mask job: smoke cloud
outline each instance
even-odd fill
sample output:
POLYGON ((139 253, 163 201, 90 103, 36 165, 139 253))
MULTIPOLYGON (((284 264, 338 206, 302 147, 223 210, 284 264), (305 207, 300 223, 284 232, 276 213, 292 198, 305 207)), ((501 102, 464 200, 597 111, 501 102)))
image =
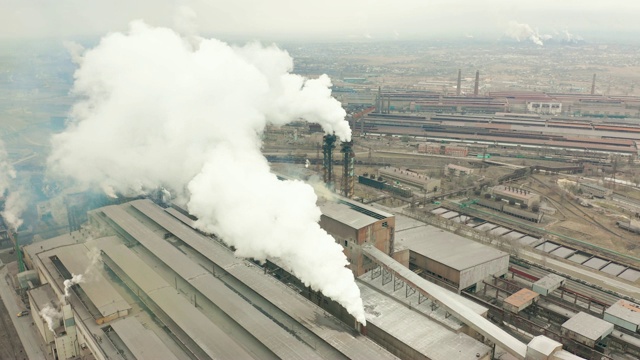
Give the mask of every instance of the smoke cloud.
POLYGON ((6 224, 12 231, 16 232, 23 222, 21 218, 22 214, 27 208, 27 200, 19 190, 14 192, 10 192, 6 199, 4 209, 1 214, 6 224))
POLYGON ((72 278, 64 280, 63 285, 64 283, 64 295, 65 299, 69 297, 70 296, 70 292, 69 292, 71 287, 76 284, 83 283, 85 280, 83 274, 72 274, 72 278))
POLYGON ((0 140, 0 197, 4 196, 11 184, 12 180, 16 178, 16 172, 13 167, 9 160, 7 151, 6 151, 4 143, 0 140))
POLYGON ((62 319, 62 313, 57 310, 49 305, 46 305, 39 313, 40 316, 45 320, 47 324, 49 329, 53 332, 54 330, 54 325, 57 325, 60 319, 62 319))
POLYGON ((527 24, 521 23, 514 21, 510 21, 506 30, 505 35, 519 42, 525 40, 529 40, 535 44, 541 46, 545 45, 544 44, 543 40, 548 40, 553 37, 550 35, 540 35, 537 29, 535 30, 527 24))
POLYGON ((350 140, 351 132, 340 104, 331 97, 331 81, 324 75, 316 79, 307 79, 290 73, 294 64, 288 53, 273 46, 262 46, 256 43, 237 48, 214 39, 182 37, 171 29, 155 28, 138 21, 131 24, 128 33, 113 33, 105 36, 95 48, 85 51, 75 74, 74 94, 83 99, 72 108, 70 128, 54 137, 49 165, 52 173, 72 177, 82 184, 125 194, 145 194, 162 186, 187 205, 188 211, 199 218, 197 225, 204 231, 216 233, 236 249, 236 255, 264 260, 268 257, 278 258, 306 284, 339 302, 362 324, 365 320, 360 293, 340 246, 318 224, 321 213, 316 204, 317 197, 311 186, 299 181, 281 181, 271 173, 267 162, 260 150, 260 137, 267 124, 282 125, 300 118, 320 124, 326 133, 334 133, 343 140, 350 140))

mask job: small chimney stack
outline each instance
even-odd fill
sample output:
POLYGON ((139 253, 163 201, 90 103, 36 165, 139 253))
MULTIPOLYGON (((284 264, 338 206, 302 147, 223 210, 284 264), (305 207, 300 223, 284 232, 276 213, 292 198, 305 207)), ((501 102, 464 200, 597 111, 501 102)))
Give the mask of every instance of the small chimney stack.
POLYGON ((591 89, 591 95, 595 95, 595 90, 596 78, 596 74, 593 74, 593 77, 591 89))
POLYGON ((479 92, 479 70, 477 70, 476 73, 474 89, 474 96, 477 97, 479 92))
POLYGON ((456 91, 456 95, 459 96, 461 95, 461 69, 458 70, 457 86, 456 91))

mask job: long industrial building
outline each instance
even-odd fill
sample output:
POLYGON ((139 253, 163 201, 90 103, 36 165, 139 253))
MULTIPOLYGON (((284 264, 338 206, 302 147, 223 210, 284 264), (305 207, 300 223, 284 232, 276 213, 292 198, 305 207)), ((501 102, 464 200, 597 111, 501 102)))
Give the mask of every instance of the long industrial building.
MULTIPOLYGON (((277 276, 269 268, 235 256, 220 240, 196 231, 193 219, 178 208, 164 208, 146 199, 99 208, 88 213, 89 224, 79 231, 25 247, 25 263, 38 275, 28 292, 34 321, 50 351, 60 359, 92 356, 97 359, 216 359, 394 359, 492 359, 494 352, 493 343, 523 360, 534 348, 518 341, 486 319, 487 309, 421 278, 389 255, 393 248, 395 217, 378 209, 343 200, 324 206, 326 226, 350 231, 343 236, 365 266, 354 271, 366 269, 356 281, 365 305, 367 327, 358 326, 344 310, 340 311, 309 289, 296 286, 293 280, 277 276)), ((556 347, 545 358, 562 351, 556 347)))

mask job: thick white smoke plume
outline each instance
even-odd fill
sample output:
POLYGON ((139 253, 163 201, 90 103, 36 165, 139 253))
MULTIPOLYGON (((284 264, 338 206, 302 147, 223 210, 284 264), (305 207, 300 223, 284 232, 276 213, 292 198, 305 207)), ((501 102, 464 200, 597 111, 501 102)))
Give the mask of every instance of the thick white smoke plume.
POLYGON ((9 160, 8 155, 3 142, 0 139, 0 197, 4 196, 6 192, 9 188, 11 184, 12 180, 16 178, 16 172, 13 167, 9 160))
POLYGON ((341 248, 317 223, 320 217, 313 188, 299 181, 280 181, 271 173, 267 162, 260 150, 260 137, 267 123, 281 125, 301 118, 320 124, 327 133, 334 133, 343 140, 350 140, 351 132, 340 104, 331 97, 329 78, 307 79, 290 73, 294 63, 288 54, 274 46, 266 47, 254 43, 241 47, 233 47, 216 39, 183 38, 173 30, 148 26, 142 22, 133 22, 127 34, 115 33, 108 35, 94 48, 85 52, 75 75, 74 93, 83 98, 72 110, 72 124, 67 131, 54 137, 50 166, 52 172, 72 177, 82 183, 126 194, 147 193, 159 187, 169 189, 176 198, 183 199, 191 213, 199 218, 198 226, 205 231, 214 232, 236 248, 238 255, 263 260, 269 257, 278 258, 308 285, 342 304, 361 323, 365 322, 360 294, 341 248))
POLYGON ((46 305, 39 313, 46 322, 48 326, 48 327, 53 333, 54 329, 54 325, 58 325, 57 324, 62 317, 62 313, 57 310, 49 305, 46 305))
POLYGON ((540 46, 544 45, 544 40, 552 39, 552 35, 540 35, 537 29, 535 30, 527 24, 521 23, 514 21, 510 21, 506 30, 505 34, 511 38, 519 42, 525 40, 529 40, 535 44, 540 46))
POLYGON ((27 209, 27 199, 21 195, 24 192, 14 191, 15 192, 10 192, 5 201, 4 209, 1 214, 6 224, 12 231, 16 232, 18 228, 22 225, 23 221, 21 217, 23 212, 27 209))

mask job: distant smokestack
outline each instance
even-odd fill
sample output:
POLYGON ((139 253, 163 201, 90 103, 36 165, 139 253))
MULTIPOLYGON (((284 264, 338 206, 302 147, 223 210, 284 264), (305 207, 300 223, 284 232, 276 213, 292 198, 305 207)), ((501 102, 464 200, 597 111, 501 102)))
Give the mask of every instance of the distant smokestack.
POLYGON ((458 72, 457 84, 456 93, 457 96, 460 96, 461 92, 461 69, 459 69, 458 72))
POLYGON ((479 88, 479 69, 478 71, 477 69, 476 74, 474 89, 474 96, 478 96, 479 88))
POLYGON ((593 74, 593 77, 591 89, 591 95, 594 95, 595 93, 596 74, 593 74))

